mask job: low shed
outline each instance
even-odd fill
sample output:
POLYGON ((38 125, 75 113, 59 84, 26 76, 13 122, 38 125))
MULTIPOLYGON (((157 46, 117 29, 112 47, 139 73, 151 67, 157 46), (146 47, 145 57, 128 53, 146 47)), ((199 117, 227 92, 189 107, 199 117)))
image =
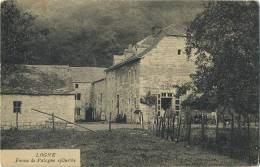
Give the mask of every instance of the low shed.
POLYGON ((1 98, 1 113, 0 111, 1 124, 2 126, 15 127, 16 125, 16 114, 18 111, 18 123, 21 125, 34 125, 45 124, 51 121, 51 116, 50 116, 31 110, 34 109, 61 117, 66 120, 74 122, 75 102, 73 90, 73 86, 71 78, 69 66, 41 65, 14 65, 9 69, 9 72, 3 71, 2 79, 1 98))

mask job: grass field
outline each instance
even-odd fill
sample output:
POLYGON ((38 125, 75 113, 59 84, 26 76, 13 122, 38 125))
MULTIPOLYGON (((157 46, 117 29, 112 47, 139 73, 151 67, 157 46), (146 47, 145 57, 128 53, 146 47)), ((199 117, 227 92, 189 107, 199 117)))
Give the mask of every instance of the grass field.
POLYGON ((189 147, 182 143, 175 143, 158 138, 144 130, 136 129, 116 129, 111 132, 107 131, 97 131, 97 134, 89 132, 73 132, 70 130, 59 130, 54 132, 50 131, 41 131, 37 130, 31 131, 2 131, 1 143, 2 149, 17 149, 50 148, 54 149, 59 148, 65 148, 81 149, 81 163, 82 167, 93 166, 111 166, 115 167, 120 166, 132 166, 136 167, 141 166, 241 166, 247 165, 246 163, 241 161, 232 159, 226 156, 217 155, 217 154, 203 150, 199 147, 195 146, 189 147))

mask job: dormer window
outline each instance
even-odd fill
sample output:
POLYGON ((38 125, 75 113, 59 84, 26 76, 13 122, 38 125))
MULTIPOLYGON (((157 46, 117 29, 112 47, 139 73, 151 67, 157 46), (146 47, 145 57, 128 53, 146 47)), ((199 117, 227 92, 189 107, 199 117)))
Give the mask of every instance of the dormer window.
POLYGON ((181 55, 181 49, 178 49, 178 55, 181 55))
POLYGON ((75 88, 78 88, 80 86, 77 84, 75 84, 75 88))

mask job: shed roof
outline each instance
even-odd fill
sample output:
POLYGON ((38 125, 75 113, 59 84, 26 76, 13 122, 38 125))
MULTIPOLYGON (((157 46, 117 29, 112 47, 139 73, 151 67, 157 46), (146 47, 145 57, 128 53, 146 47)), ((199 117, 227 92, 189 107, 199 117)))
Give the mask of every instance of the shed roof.
POLYGON ((71 67, 71 73, 73 82, 93 82, 101 79, 105 77, 105 75, 104 70, 107 68, 95 67, 71 67))
POLYGON ((43 95, 48 95, 55 94, 60 95, 69 94, 73 94, 73 86, 69 66, 59 65, 12 65, 13 69, 9 74, 2 75, 1 82, 2 83, 1 88, 1 94, 22 94, 43 95))

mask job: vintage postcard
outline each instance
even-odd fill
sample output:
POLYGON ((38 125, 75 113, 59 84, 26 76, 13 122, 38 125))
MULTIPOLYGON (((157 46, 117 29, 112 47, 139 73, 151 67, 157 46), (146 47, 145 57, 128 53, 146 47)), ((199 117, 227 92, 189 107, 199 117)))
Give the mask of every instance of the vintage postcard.
POLYGON ((0 121, 1 135, 0 166, 5 167, 150 167, 167 166, 260 166, 259 81, 259 3, 255 1, 206 1, 100 0, 1 0, 1 66, 0 121))

